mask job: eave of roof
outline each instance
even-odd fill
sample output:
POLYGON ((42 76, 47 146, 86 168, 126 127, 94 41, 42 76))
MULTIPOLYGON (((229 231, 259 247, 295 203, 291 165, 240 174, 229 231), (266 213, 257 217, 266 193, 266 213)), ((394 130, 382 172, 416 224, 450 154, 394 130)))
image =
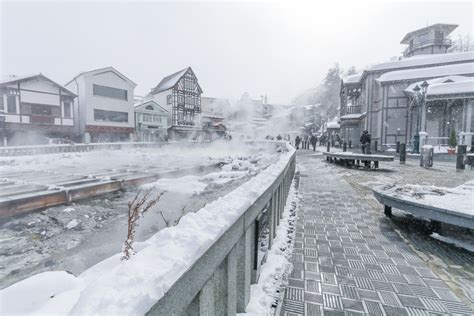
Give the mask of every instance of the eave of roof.
POLYGON ((93 72, 102 71, 106 71, 108 70, 114 72, 125 80, 129 82, 135 86, 137 86, 137 84, 126 76, 113 67, 111 66, 108 67, 100 68, 83 72, 82 72, 77 75, 72 79, 65 84, 66 85, 67 85, 76 79, 80 77, 93 72))
POLYGON ((47 77, 41 73, 38 74, 16 77, 6 80, 0 82, 0 86, 3 86, 18 82, 27 81, 40 77, 50 82, 59 87, 63 90, 77 98, 77 94, 76 94, 63 86, 47 77))

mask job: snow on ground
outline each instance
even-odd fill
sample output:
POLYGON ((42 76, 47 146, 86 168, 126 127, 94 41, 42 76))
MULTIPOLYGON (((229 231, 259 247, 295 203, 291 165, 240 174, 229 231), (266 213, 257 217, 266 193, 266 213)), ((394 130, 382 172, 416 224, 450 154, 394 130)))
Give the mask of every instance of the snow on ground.
MULTIPOLYGON (((196 213, 192 212, 182 217, 177 226, 164 228, 150 238, 136 245, 137 254, 128 261, 120 261, 120 252, 95 265, 73 279, 67 287, 56 284, 57 272, 47 272, 28 278, 0 291, 0 296, 10 298, 4 301, 3 312, 9 314, 21 312, 24 306, 31 306, 23 314, 67 314, 140 315, 145 313, 170 287, 210 246, 271 184, 276 176, 283 170, 294 151, 291 147, 288 152, 281 152, 277 161, 248 181, 231 192, 207 204, 196 213), (43 296, 37 301, 33 301, 27 294, 33 290, 41 292, 43 288, 38 288, 38 283, 30 279, 41 278, 41 283, 49 285, 45 294, 55 293, 43 296)), ((238 162, 238 166, 245 168, 245 163, 238 162)), ((265 160, 257 155, 256 160, 265 160)), ((214 176, 213 179, 220 179, 222 176, 214 176)), ((247 172, 253 172, 248 167, 247 172)), ((61 214, 72 214, 66 212, 61 214)))
POLYGON ((449 188, 434 186, 412 185, 408 184, 402 185, 388 185, 380 188, 383 193, 389 194, 393 196, 411 201, 449 210, 454 212, 461 213, 471 216, 474 216, 474 180, 472 180, 454 188, 449 188))
POLYGON ((291 257, 293 249, 294 229, 295 222, 298 209, 298 193, 295 188, 295 180, 293 180, 280 224, 277 228, 275 237, 272 248, 268 251, 266 262, 262 265, 258 283, 251 285, 251 289, 250 300, 247 306, 247 312, 239 314, 240 316, 249 315, 271 315, 275 314, 275 309, 281 298, 282 300, 282 288, 287 277, 290 274, 293 267, 291 263, 291 257))

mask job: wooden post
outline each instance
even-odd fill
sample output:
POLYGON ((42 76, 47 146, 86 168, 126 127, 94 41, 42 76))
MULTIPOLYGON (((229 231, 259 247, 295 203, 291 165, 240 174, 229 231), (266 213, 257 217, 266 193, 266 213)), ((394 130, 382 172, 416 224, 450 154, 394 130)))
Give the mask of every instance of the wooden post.
POLYGON ((396 153, 400 153, 400 141, 397 141, 396 144, 396 153))
POLYGON ((399 158, 400 160, 400 164, 405 164, 406 160, 406 145, 407 144, 404 143, 400 144, 400 154, 399 158))
POLYGON ((464 156, 466 153, 467 149, 467 145, 458 145, 457 148, 457 152, 456 169, 459 170, 464 170, 465 168, 464 160, 464 156))
POLYGON ((347 148, 347 145, 345 141, 343 144, 343 152, 346 152, 347 148))

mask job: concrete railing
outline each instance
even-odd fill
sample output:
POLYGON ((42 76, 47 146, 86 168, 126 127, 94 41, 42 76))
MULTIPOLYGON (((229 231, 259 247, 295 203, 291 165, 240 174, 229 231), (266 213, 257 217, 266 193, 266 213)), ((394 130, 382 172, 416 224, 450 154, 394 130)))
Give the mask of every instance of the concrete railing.
POLYGON ((284 208, 295 171, 295 154, 293 154, 288 161, 285 168, 263 194, 258 197, 254 204, 249 207, 235 223, 216 240, 213 244, 169 289, 160 300, 155 303, 146 315, 234 315, 245 311, 250 298, 250 285, 258 281, 260 271, 261 261, 258 255, 259 247, 260 224, 264 216, 268 221, 269 236, 268 241, 268 249, 272 247, 273 239, 276 234, 276 229, 282 217, 284 208))
MULTIPOLYGON (((73 152, 87 152, 97 150, 118 150, 128 148, 142 148, 159 147, 171 144, 180 143, 178 142, 118 142, 116 143, 92 143, 88 144, 62 145, 41 145, 6 147, 0 147, 0 156, 21 156, 26 155, 49 154, 73 152)), ((187 141, 187 143, 197 144, 210 143, 210 141, 187 141)))

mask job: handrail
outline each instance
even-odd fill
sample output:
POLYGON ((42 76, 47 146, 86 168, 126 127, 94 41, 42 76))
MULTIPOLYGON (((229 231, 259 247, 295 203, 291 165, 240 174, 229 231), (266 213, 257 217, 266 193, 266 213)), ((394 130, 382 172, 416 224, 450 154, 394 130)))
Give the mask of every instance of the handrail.
POLYGON ((245 312, 246 306, 249 300, 250 284, 258 281, 259 267, 252 266, 256 253, 255 241, 259 239, 255 232, 258 217, 268 204, 270 211, 270 236, 269 249, 275 236, 276 228, 283 214, 283 210, 295 171, 295 153, 293 153, 282 172, 275 180, 240 217, 233 225, 216 240, 213 244, 169 289, 149 310, 145 315, 178 315, 197 310, 199 315, 221 315, 245 312), (216 284, 220 278, 225 278, 225 284, 216 284))

